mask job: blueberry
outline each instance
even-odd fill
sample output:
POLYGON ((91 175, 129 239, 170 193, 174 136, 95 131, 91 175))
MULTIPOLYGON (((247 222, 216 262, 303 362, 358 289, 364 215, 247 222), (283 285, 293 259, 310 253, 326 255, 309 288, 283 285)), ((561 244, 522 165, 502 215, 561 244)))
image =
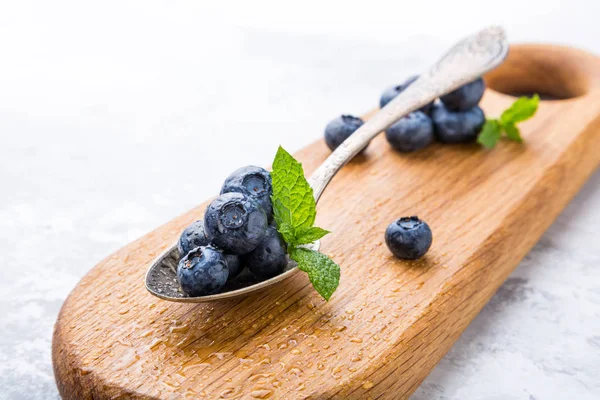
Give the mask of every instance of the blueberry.
MULTIPOLYGON (((413 75, 407 79, 404 83, 389 88, 385 90, 382 94, 380 98, 380 107, 382 108, 399 94, 402 92, 415 81, 420 77, 417 75, 413 75)), ((433 102, 427 104, 419 110, 425 113, 429 114, 433 105, 433 102)))
POLYGON ((201 246, 192 250, 184 257, 179 262, 177 269, 177 278, 183 291, 191 296, 201 296, 214 294, 220 291, 226 283, 229 273, 227 263, 223 255, 220 251, 209 246, 201 246))
POLYGON ((287 254, 285 242, 274 227, 268 227, 265 237, 258 247, 251 252, 243 256, 244 261, 252 275, 258 279, 262 280, 270 278, 282 273, 287 263, 287 254))
POLYGON ((238 169, 231 174, 225 181, 221 189, 221 194, 232 192, 237 192, 242 193, 254 199, 264 210, 270 221, 273 212, 271 200, 272 190, 272 182, 270 173, 263 168, 255 166, 247 166, 238 169))
POLYGON ((434 140, 434 132, 433 123, 430 117, 426 114, 420 111, 415 111, 395 123, 386 130, 385 134, 388 141, 395 150, 402 152, 410 152, 418 150, 425 147, 434 140))
POLYGON ((388 248, 398 258, 411 260, 420 258, 427 252, 431 245, 432 241, 432 233, 428 225, 415 216, 410 217, 404 217, 395 221, 388 226, 385 233, 385 240, 388 248))
POLYGON ((443 104, 439 103, 434 108, 432 115, 436 138, 443 143, 462 143, 474 141, 481 130, 485 122, 485 115, 481 108, 477 106, 467 111, 453 112, 448 110, 443 104))
POLYGON ((363 119, 349 115, 343 115, 327 123, 325 130, 325 140, 328 147, 333 151, 340 145, 358 129, 364 124, 363 119))
POLYGON ((230 280, 234 278, 240 273, 243 268, 241 257, 239 255, 231 254, 224 254, 224 257, 226 261, 229 271, 229 275, 228 279, 230 279, 230 280))
POLYGON ((477 106, 485 91, 485 84, 482 78, 479 79, 464 85, 453 91, 441 97, 440 98, 448 110, 455 111, 465 111, 477 106))
POLYGON ((178 242, 178 248, 181 259, 193 249, 197 247, 209 245, 209 241, 205 234, 204 227, 204 223, 201 219, 193 223, 185 229, 182 233, 178 242))
POLYGON ((207 208, 204 217, 204 225, 206 234, 212 244, 229 254, 244 254, 253 250, 264 238, 268 222, 267 217, 262 207, 250 197, 241 193, 234 192, 223 194, 211 202, 207 208))

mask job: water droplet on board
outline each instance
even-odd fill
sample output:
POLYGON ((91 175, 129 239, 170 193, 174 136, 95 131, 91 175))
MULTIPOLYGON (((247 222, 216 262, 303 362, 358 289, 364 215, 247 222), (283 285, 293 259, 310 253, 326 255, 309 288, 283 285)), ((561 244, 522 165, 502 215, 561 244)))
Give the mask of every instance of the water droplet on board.
POLYGON ((185 325, 177 326, 173 326, 169 327, 169 332, 172 333, 184 333, 188 331, 190 326, 187 324, 183 324, 185 325))
POLYGON ((331 376, 336 380, 341 378, 341 376, 340 374, 343 368, 342 366, 337 366, 331 369, 331 376))
POLYGON ((258 380, 259 379, 264 378, 262 379, 268 378, 274 375, 274 373, 262 373, 260 374, 256 374, 252 375, 247 379, 251 382, 254 382, 258 380))
POLYGON ((374 385, 373 382, 369 381, 367 381, 363 383, 362 387, 367 390, 371 389, 374 385))
POLYGON ((256 389, 258 390, 253 390, 250 394, 251 397, 253 398, 262 399, 266 399, 270 397, 273 393, 274 392, 268 389, 256 389))
POLYGON ((145 331, 140 334, 140 337, 145 338, 143 337, 147 337, 151 335, 153 335, 151 334, 155 332, 151 329, 145 331))
POLYGON ((220 397, 223 398, 230 398, 234 395, 235 391, 235 389, 233 388, 228 388, 221 392, 220 397))
POLYGON ((209 356, 213 356, 215 357, 219 360, 224 360, 225 357, 230 355, 233 353, 229 352, 215 352, 217 353, 213 353, 209 356))

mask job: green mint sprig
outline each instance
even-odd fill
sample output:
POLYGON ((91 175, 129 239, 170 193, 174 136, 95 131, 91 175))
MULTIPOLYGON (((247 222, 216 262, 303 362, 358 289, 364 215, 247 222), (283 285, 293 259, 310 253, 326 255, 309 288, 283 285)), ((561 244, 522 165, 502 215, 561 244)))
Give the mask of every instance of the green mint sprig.
POLYGON ((288 251, 290 258, 297 262, 299 269, 307 273, 314 288, 325 300, 329 299, 339 285, 340 273, 340 267, 328 257, 322 253, 299 246, 311 243, 325 236, 330 231, 314 226, 316 215, 316 203, 313 196, 313 192, 304 175, 302 165, 280 146, 273 162, 271 175, 272 179, 273 193, 271 197, 278 230, 288 245, 288 251))
POLYGON ((532 117, 537 111, 539 103, 539 95, 535 94, 530 98, 525 96, 518 99, 507 109, 501 115, 499 119, 487 119, 477 139, 478 143, 489 149, 494 147, 504 132, 508 139, 519 142, 523 141, 518 128, 516 124, 532 117))

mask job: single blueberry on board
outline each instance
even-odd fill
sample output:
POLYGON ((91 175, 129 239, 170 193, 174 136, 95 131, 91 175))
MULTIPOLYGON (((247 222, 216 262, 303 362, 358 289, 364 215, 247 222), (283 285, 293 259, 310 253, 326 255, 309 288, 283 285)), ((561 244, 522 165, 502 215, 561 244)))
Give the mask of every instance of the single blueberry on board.
POLYGON ((203 296, 218 293, 223 287, 228 279, 229 271, 225 258, 220 251, 209 246, 201 246, 192 250, 184 257, 179 262, 177 269, 177 278, 183 291, 190 296, 203 296))
POLYGON ((343 115, 337 118, 336 118, 328 123, 325 129, 325 140, 328 147, 333 151, 340 145, 358 129, 364 124, 363 119, 349 115, 343 115))
POLYGON ((197 247, 203 246, 207 246, 209 243, 209 241, 205 234, 204 228, 204 224, 203 220, 198 220, 193 223, 183 230, 177 245, 179 253, 181 259, 193 249, 197 247))
POLYGON ((432 118, 435 131, 435 135, 438 141, 449 144, 458 143, 463 143, 475 141, 482 128, 485 123, 485 115, 483 111, 480 107, 476 106, 469 110, 456 112, 450 111, 441 103, 437 103, 432 112, 432 118))
POLYGON ((410 217, 403 217, 391 223, 387 228, 385 232, 385 238, 386 244, 390 251, 398 258, 412 260, 420 258, 427 252, 431 245, 432 241, 432 234, 431 230, 427 224, 415 216, 410 217))
POLYGON ((439 98, 449 111, 466 111, 478 105, 485 91, 485 84, 484 79, 480 78, 472 82, 468 83, 449 93, 439 98))
POLYGON ((386 138, 390 145, 396 150, 402 152, 412 152, 423 148, 430 144, 434 139, 434 129, 432 120, 428 115, 420 111, 415 111, 391 125, 385 132, 386 138))
POLYGON ((247 166, 238 169, 231 174, 225 181, 221 189, 221 194, 232 192, 237 192, 245 194, 255 200, 264 210, 269 220, 271 220, 273 212, 271 200, 272 190, 272 181, 270 173, 263 168, 255 166, 247 166))
MULTIPOLYGON (((380 108, 382 108, 393 99, 419 78, 419 75, 413 75, 408 78, 405 82, 399 85, 394 86, 387 89, 383 92, 380 98, 380 108)), ((433 105, 433 102, 427 104, 419 110, 425 113, 429 114, 433 105)))
POLYGON ((241 193, 232 192, 223 194, 211 202, 207 208, 204 217, 204 225, 206 234, 212 244, 228 254, 244 254, 253 250, 264 238, 268 222, 263 208, 249 196, 241 193))
POLYGON ((251 252, 243 256, 244 263, 248 268, 252 275, 258 279, 263 280, 276 276, 283 272, 288 261, 287 256, 286 244, 277 230, 273 227, 269 226, 262 242, 251 252))

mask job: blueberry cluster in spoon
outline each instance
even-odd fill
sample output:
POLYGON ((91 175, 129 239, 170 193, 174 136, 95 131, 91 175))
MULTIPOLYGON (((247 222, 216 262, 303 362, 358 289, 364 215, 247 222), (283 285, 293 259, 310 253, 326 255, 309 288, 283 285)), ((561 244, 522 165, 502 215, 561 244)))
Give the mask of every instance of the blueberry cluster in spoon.
POLYGON ((270 173, 262 167, 248 166, 234 171, 224 182, 220 195, 209 204, 202 220, 195 221, 183 231, 178 242, 178 248, 180 259, 177 269, 177 277, 183 291, 190 296, 204 296, 220 292, 227 283, 236 278, 246 266, 251 274, 258 280, 268 279, 281 273, 288 263, 286 245, 273 224, 273 208, 271 202, 272 186, 270 173))

